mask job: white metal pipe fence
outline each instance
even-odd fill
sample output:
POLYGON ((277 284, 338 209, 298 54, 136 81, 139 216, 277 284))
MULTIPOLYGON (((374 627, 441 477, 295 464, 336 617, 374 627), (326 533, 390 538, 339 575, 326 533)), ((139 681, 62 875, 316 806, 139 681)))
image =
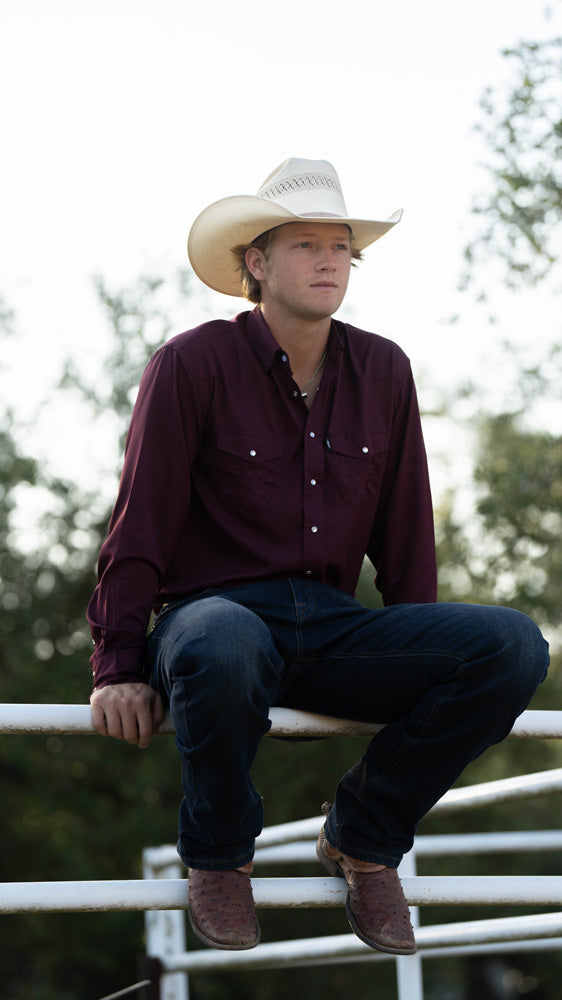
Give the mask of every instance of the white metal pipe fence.
MULTIPOLYGON (((12 882, 0 884, 0 913, 77 912, 113 911, 117 910, 186 909, 188 886, 186 879, 114 880, 51 882, 12 882)), ((409 905, 521 905, 562 906, 562 876, 487 876, 406 876, 401 880, 409 905)), ((339 907, 345 905, 346 887, 343 879, 328 877, 308 877, 276 878, 261 877, 251 880, 257 908, 310 908, 339 907)))
MULTIPOLYGON (((449 834, 441 835, 420 835, 415 838, 416 857, 471 854, 508 853, 530 851, 551 851, 562 850, 562 830, 542 831, 514 831, 499 833, 449 834)), ((318 817, 306 822, 311 824, 309 839, 261 847, 261 837, 257 840, 254 864, 269 863, 279 863, 308 862, 316 859, 315 844, 319 829, 324 817, 318 817)), ((157 875, 159 869, 177 862, 177 851, 174 844, 145 848, 143 856, 157 875)))
MULTIPOLYGON (((417 858, 455 856, 466 854, 473 855, 531 852, 562 851, 562 830, 524 832, 434 835, 420 835, 416 837, 415 850, 417 858)), ((267 864, 281 864, 312 863, 316 861, 315 839, 298 841, 264 848, 257 847, 254 859, 254 868, 267 864)), ((172 844, 165 848, 170 857, 177 853, 172 844)))
MULTIPOLYGON (((446 926, 420 927, 415 907, 412 912, 418 946, 417 956, 396 959, 398 998, 406 1000, 423 1000, 422 959, 461 955, 496 954, 513 950, 558 950, 562 947, 560 919, 547 918, 546 924, 541 915, 506 920, 482 921, 446 926)), ((163 982, 183 969, 186 973, 183 988, 187 990, 187 973, 208 970, 279 968, 388 960, 394 957, 374 952, 365 946, 353 934, 328 938, 283 942, 261 945, 250 953, 221 953, 219 958, 203 951, 177 956, 168 950, 163 962, 163 982)), ((415 857, 475 853, 558 850, 562 848, 562 831, 550 831, 417 837, 412 857, 412 871, 407 870, 404 859, 401 876, 404 886, 408 884, 404 876, 415 874, 415 857)), ((444 811, 473 808, 495 802, 539 796, 562 790, 562 769, 455 789, 434 808, 444 811)), ((309 819, 266 828, 256 843, 255 864, 315 861, 315 842, 323 817, 316 816, 309 819)), ((557 733, 557 720, 535 717, 521 725, 520 735, 557 733)), ((157 875, 160 866, 177 856, 175 848, 170 845, 145 850, 157 875)), ((480 884, 489 884, 486 876, 480 884)))
MULTIPOLYGON (((1 703, 0 708, 0 734, 23 734, 90 735, 95 733, 91 719, 90 705, 1 703)), ((339 719, 284 708, 271 708, 270 715, 272 726, 269 735, 307 736, 371 736, 384 727, 380 724, 363 723, 339 719)), ((527 710, 516 721, 510 734, 511 738, 537 737, 544 739, 562 739, 562 712, 527 710)), ((168 716, 159 731, 164 735, 173 733, 173 726, 168 716)))
MULTIPOLYGON (((456 811, 518 799, 527 799, 562 791, 562 768, 561 768, 449 790, 434 807, 431 813, 456 811)), ((416 838, 416 852, 418 856, 433 854, 483 853, 492 851, 555 850, 562 846, 562 831, 552 831, 462 835, 420 836, 416 838)), ((256 842, 256 864, 262 862, 275 863, 307 861, 311 860, 310 840, 315 841, 325 817, 319 815, 307 819, 275 825, 264 829, 256 842)), ((176 848, 170 844, 146 849, 146 861, 155 869, 171 863, 177 858, 176 848)))
MULTIPOLYGON (((562 912, 416 928, 420 956, 404 959, 372 952, 353 935, 260 945, 251 952, 184 951, 184 930, 188 888, 185 878, 165 877, 180 872, 174 847, 165 846, 144 851, 145 873, 153 876, 140 880, 77 882, 11 883, 0 885, 0 913, 81 912, 116 910, 145 910, 150 940, 160 940, 157 957, 164 971, 162 1000, 179 1000, 187 995, 187 970, 274 967, 353 961, 397 960, 399 996, 412 1000, 422 997, 420 958, 527 947, 548 949, 562 946, 562 912)), ((408 868, 406 863, 400 877, 410 906, 449 904, 533 905, 562 907, 562 876, 416 876, 414 851, 408 868)), ((0 734, 93 735, 90 705, 28 705, 0 704, 0 734)), ((450 812, 515 799, 551 794, 562 790, 562 768, 448 791, 433 811, 450 812)), ((415 852, 420 856, 501 851, 558 850, 562 845, 560 830, 527 833, 479 834, 417 838, 415 852)), ((256 907, 343 907, 347 890, 342 879, 329 878, 260 878, 252 879, 256 907)), ((323 816, 265 829, 257 844, 256 864, 313 859, 312 839, 316 839, 323 816)), ((381 726, 328 718, 284 709, 271 709, 271 735, 306 736, 372 736, 381 726)), ((516 722, 510 738, 562 739, 562 712, 527 710, 516 722)), ((174 733, 169 717, 159 731, 165 734, 174 733)))
MULTIPOLYGON (((195 972, 290 967, 318 964, 322 965, 335 964, 345 961, 392 961, 395 956, 373 951, 352 934, 262 944, 249 952, 215 952, 201 949, 197 951, 167 956, 162 962, 165 971, 195 972)), ((499 944, 518 946, 521 941, 532 942, 535 946, 562 947, 562 912, 463 922, 454 924, 438 924, 419 928, 416 933, 417 944, 423 958, 448 956, 463 953, 465 947, 499 944)))

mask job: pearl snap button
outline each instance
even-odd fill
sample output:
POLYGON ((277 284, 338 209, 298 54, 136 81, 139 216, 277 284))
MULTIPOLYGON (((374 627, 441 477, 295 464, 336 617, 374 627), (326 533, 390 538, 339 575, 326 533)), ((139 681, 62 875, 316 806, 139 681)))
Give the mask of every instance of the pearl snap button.
POLYGON ((256 450, 252 449, 250 451, 250 456, 255 457, 256 455, 256 450))
POLYGON ((369 450, 367 446, 365 446, 362 448, 362 452, 365 454, 367 454, 369 450))
POLYGON ((317 533, 318 531, 318 527, 314 525, 315 526, 312 526, 311 530, 313 533, 317 533))

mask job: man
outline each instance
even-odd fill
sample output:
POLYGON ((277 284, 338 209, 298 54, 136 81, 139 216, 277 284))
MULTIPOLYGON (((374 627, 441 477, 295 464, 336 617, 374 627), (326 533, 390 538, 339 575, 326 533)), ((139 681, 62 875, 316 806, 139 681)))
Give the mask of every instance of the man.
POLYGON ((395 344, 332 318, 345 296, 352 260, 397 223, 399 213, 385 222, 349 218, 335 169, 327 162, 290 159, 270 175, 256 196, 226 197, 203 211, 191 228, 188 247, 192 268, 209 287, 237 296, 244 290, 257 307, 233 320, 209 322, 174 338, 156 353, 143 376, 129 434, 119 494, 99 566, 99 582, 88 610, 94 640, 92 712, 97 731, 146 747, 169 705, 182 762, 183 793, 178 850, 189 872, 189 917, 200 939, 220 949, 251 948, 260 940, 250 884, 254 841, 263 824, 261 800, 249 773, 273 704, 387 724, 340 783, 318 840, 317 855, 329 872, 344 876, 349 886, 347 914, 355 933, 374 949, 411 955, 415 942, 396 868, 413 841, 417 822, 454 782, 468 762, 507 734, 547 672, 547 645, 532 621, 512 609, 436 603, 436 571, 430 491, 416 395, 408 359, 395 344), (367 610, 352 597, 365 553, 373 560, 385 607, 367 610), (158 614, 146 640, 150 610, 158 614))

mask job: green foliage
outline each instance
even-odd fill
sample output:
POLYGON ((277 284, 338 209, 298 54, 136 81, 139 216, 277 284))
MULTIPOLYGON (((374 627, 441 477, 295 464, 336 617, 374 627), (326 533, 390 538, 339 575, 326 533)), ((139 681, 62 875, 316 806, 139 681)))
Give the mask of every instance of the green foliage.
POLYGON ((441 597, 511 604, 533 617, 552 637, 558 647, 562 637, 562 436, 537 426, 538 417, 543 415, 554 429, 560 424, 559 384, 562 377, 562 353, 557 345, 542 365, 521 369, 508 394, 513 403, 513 410, 481 414, 478 420, 477 449, 474 468, 475 507, 472 521, 460 523, 449 498, 445 498, 438 514, 438 532, 441 597))
POLYGON ((108 355, 104 360, 102 372, 92 379, 91 373, 81 371, 77 358, 67 359, 60 385, 61 389, 72 392, 77 400, 89 407, 91 418, 95 420, 109 413, 116 419, 120 439, 119 464, 138 384, 146 365, 153 352, 179 329, 172 318, 178 310, 177 299, 182 302, 192 295, 191 274, 182 269, 175 276, 175 281, 168 283, 159 277, 141 276, 133 286, 116 292, 110 290, 102 276, 96 276, 94 282, 104 318, 112 334, 108 355), (173 301, 170 291, 177 297, 173 301))
MULTIPOLYGON (((0 740, 0 767, 2 775, 2 844, 0 872, 1 881, 139 877, 142 846, 172 839, 176 823, 178 766, 172 740, 158 738, 151 753, 139 756, 137 749, 96 738, 8 737, 0 740)), ((2 702, 86 703, 91 689, 88 666, 90 639, 84 612, 95 582, 94 566, 110 513, 76 484, 59 479, 19 447, 17 425, 8 412, 0 424, 0 664, 2 668, 2 702), (33 498, 33 538, 25 529, 24 509, 33 498)), ((69 999, 78 996, 92 1000, 135 978, 136 955, 142 948, 142 917, 126 914, 78 919, 55 915, 5 918, 0 969, 3 997, 15 1000, 69 999)), ((118 345, 109 365, 125 368, 118 345)))
POLYGON ((477 508, 486 531, 494 535, 494 547, 487 562, 487 571, 498 587, 505 579, 509 596, 514 596, 520 609, 546 622, 562 622, 562 576, 559 571, 562 560, 562 437, 545 432, 517 430, 516 418, 509 413, 487 418, 482 427, 480 460, 475 472, 476 483, 483 487, 484 491, 477 508))
MULTIPOLYGON (((509 395, 517 406, 512 412, 484 413, 480 416, 474 470, 475 503, 472 519, 459 518, 452 495, 445 497, 436 517, 440 599, 510 605, 530 615, 540 626, 551 645, 551 667, 548 680, 537 693, 530 707, 547 709, 560 707, 562 690, 562 436, 538 428, 525 420, 539 400, 547 413, 557 412, 561 353, 556 349, 543 370, 522 369, 509 395)), ((562 748, 558 742, 546 743, 512 740, 490 751, 464 771, 462 784, 562 766, 562 748)), ((557 824, 550 799, 535 803, 527 821, 546 826, 557 824)))
POLYGON ((533 283, 546 277, 560 256, 560 224, 562 217, 562 37, 542 42, 525 41, 503 53, 513 70, 513 79, 504 89, 488 88, 481 103, 485 121, 480 126, 486 145, 488 156, 486 166, 490 180, 488 191, 476 200, 474 208, 482 223, 479 235, 467 248, 467 280, 474 277, 475 266, 485 260, 498 260, 504 264, 504 281, 514 288, 522 282, 533 283))

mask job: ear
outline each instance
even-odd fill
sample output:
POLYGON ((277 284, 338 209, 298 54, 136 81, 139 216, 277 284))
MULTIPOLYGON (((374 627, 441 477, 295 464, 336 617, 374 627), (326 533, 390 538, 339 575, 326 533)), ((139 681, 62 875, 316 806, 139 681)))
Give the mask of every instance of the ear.
POLYGON ((246 265, 252 276, 257 280, 262 280, 265 274, 265 267, 266 261, 264 253, 256 247, 251 247, 246 251, 245 258, 246 265))

